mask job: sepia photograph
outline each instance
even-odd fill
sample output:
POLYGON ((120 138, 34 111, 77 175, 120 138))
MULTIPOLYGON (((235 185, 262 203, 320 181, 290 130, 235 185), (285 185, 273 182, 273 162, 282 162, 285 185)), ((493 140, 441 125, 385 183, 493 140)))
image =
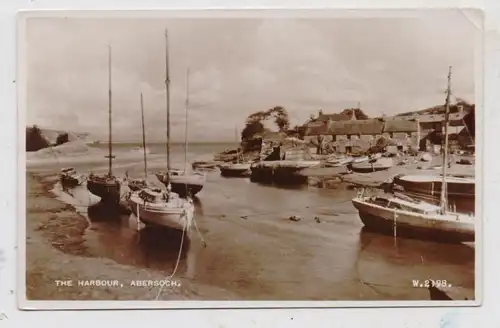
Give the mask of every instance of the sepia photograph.
POLYGON ((19 306, 34 308, 94 307, 90 304, 70 305, 77 301, 114 301, 114 308, 133 300, 131 307, 148 307, 149 301, 161 301, 155 307, 229 307, 248 306, 286 306, 300 302, 301 306, 474 305, 481 304, 481 161, 476 158, 476 104, 481 108, 482 49, 482 13, 476 10, 416 9, 409 10, 167 11, 107 12, 49 11, 18 14, 18 55, 19 165, 25 167, 18 178, 20 191, 19 243, 23 245, 19 261, 19 306))

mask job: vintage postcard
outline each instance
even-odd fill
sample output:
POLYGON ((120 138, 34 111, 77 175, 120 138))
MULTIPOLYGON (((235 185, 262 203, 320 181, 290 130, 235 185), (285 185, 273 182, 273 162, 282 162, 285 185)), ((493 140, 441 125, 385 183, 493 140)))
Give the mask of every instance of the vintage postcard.
POLYGON ((452 9, 421 10, 155 11, 120 12, 38 11, 19 13, 18 33, 19 167, 27 167, 19 180, 19 306, 24 309, 396 306, 481 305, 482 236, 481 168, 481 130, 483 17, 480 11, 452 9))

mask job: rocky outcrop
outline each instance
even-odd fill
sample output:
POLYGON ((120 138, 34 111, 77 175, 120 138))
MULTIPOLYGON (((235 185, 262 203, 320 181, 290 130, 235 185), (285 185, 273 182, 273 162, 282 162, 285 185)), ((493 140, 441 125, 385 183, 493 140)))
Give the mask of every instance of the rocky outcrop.
POLYGON ((45 148, 57 146, 67 143, 77 141, 85 143, 87 142, 88 134, 81 134, 70 132, 47 129, 42 129, 35 125, 31 127, 26 127, 26 152, 35 152, 45 148))

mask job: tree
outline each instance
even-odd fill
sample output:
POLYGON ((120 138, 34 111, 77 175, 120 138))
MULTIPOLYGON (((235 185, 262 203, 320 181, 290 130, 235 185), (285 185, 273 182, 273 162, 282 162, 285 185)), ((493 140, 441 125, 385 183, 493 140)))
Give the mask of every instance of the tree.
POLYGON ((265 131, 264 125, 262 124, 260 120, 250 120, 249 122, 248 120, 244 128, 241 133, 241 137, 242 141, 248 140, 252 139, 255 135, 261 133, 265 131))
POLYGON ((278 132, 285 132, 289 129, 290 125, 289 118, 288 114, 285 108, 281 106, 276 106, 266 111, 259 111, 252 114, 247 117, 246 123, 244 128, 241 133, 242 141, 250 140, 257 134, 264 132, 265 130, 264 124, 262 122, 270 118, 274 118, 274 122, 278 128, 278 132))
POLYGON ((348 109, 344 109, 341 113, 342 115, 351 116, 353 111, 354 111, 354 115, 357 120, 365 120, 369 118, 361 109, 357 108, 350 108, 348 109))

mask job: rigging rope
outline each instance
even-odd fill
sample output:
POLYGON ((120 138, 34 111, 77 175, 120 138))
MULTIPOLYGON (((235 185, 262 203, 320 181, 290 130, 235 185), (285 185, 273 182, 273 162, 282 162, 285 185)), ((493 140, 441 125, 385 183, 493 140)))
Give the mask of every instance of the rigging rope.
MULTIPOLYGON (((184 237, 186 233, 188 222, 188 211, 185 211, 185 217, 184 215, 185 220, 183 229, 182 231, 182 235, 179 250, 178 255, 175 266, 173 271, 170 275, 165 278, 166 280, 170 280, 175 274, 178 268, 180 261, 182 253, 183 245, 184 241, 184 237)), ((160 297, 163 290, 164 285, 162 284, 156 296, 155 300, 159 300, 159 296, 160 297)), ((193 218, 194 217, 190 218, 193 219, 193 218)))

